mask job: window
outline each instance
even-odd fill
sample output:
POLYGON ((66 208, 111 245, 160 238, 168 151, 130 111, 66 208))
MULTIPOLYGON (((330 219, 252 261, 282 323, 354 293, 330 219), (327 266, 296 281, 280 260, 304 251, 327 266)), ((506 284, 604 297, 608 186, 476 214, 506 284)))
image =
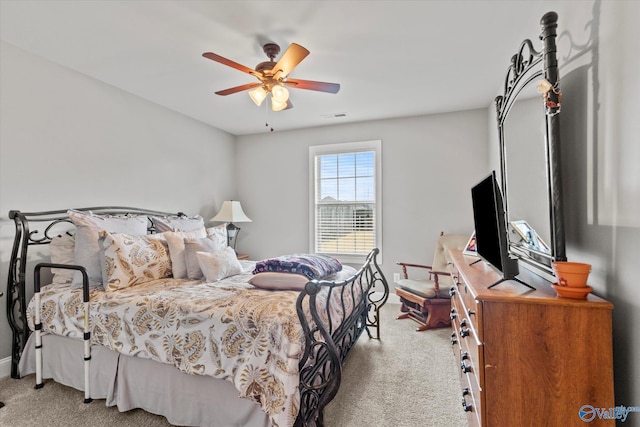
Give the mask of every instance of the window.
POLYGON ((380 165, 381 141, 372 141, 314 146, 309 147, 310 171, 310 230, 311 252, 334 256, 343 262, 352 263, 362 262, 368 253, 375 247, 381 249, 381 183, 380 165))

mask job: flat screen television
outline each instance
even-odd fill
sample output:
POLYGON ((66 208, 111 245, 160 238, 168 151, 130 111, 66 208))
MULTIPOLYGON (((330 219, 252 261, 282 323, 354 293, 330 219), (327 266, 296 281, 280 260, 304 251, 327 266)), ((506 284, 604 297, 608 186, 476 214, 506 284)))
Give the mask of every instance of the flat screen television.
POLYGON ((496 177, 495 170, 490 175, 471 189, 476 242, 477 254, 487 263, 502 274, 503 278, 490 286, 490 288, 506 280, 515 280, 531 288, 532 287, 518 279, 519 269, 517 260, 509 257, 509 246, 504 207, 502 195, 496 177))

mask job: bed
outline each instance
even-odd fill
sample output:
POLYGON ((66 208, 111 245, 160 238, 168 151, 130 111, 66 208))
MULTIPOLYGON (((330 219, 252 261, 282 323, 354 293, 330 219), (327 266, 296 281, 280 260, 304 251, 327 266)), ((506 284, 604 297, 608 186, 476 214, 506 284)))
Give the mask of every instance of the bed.
MULTIPOLYGON (((74 236, 77 261, 83 227, 72 214, 132 222, 144 222, 145 233, 135 240, 158 248, 174 249, 170 242, 189 233, 169 227, 194 218, 181 214, 125 207, 97 207, 32 213, 10 211, 16 232, 9 268, 7 315, 13 333, 11 374, 15 379, 35 372, 37 388, 45 377, 84 391, 86 402, 99 398, 122 411, 139 408, 164 416, 175 425, 276 426, 323 426, 323 409, 340 387, 342 364, 364 330, 370 338, 380 338, 379 310, 388 298, 388 285, 376 261, 377 249, 372 250, 363 265, 356 269, 346 265, 322 275, 281 273, 280 257, 259 262, 234 260, 234 274, 220 274, 223 249, 210 254, 197 251, 198 262, 210 256, 212 264, 200 263, 199 277, 191 275, 193 265, 176 261, 173 249, 163 256, 147 257, 142 268, 129 258, 130 236, 120 229, 101 233, 102 266, 98 276, 103 278, 103 286, 95 286, 92 267, 64 267, 71 262, 48 261, 37 246, 57 244, 61 236, 74 236), (177 273, 178 266, 187 268, 188 278, 177 273), (109 253, 117 253, 121 263, 115 265, 109 253), (56 280, 64 274, 68 280, 56 280), (173 274, 164 274, 173 267, 173 274)), ((184 238, 185 255, 195 240, 184 238)), ((139 248, 131 252, 139 258, 139 248)))

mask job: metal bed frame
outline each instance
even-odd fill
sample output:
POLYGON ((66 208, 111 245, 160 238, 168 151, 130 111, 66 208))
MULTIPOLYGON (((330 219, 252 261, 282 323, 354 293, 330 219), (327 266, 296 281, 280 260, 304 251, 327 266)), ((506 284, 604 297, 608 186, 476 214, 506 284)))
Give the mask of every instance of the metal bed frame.
MULTIPOLYGON (((323 409, 335 396, 340 386, 343 362, 364 330, 371 339, 380 339, 380 308, 386 303, 389 293, 388 283, 377 262, 378 248, 371 250, 362 267, 349 279, 340 282, 312 280, 308 283, 298 297, 296 309, 305 335, 305 350, 299 363, 300 379, 300 410, 294 426, 323 426, 323 409), (316 296, 322 292, 328 293, 328 302, 333 294, 338 293, 343 315, 340 319, 331 318, 327 304, 321 312, 316 296), (311 313, 311 319, 307 319, 305 312, 311 313), (362 295, 356 300, 352 295, 362 295), (345 309, 352 305, 350 312, 345 309)), ((15 223, 15 236, 10 261, 7 288, 7 316, 12 333, 11 378, 20 378, 18 363, 31 332, 28 327, 26 313, 27 303, 27 267, 29 263, 29 250, 30 246, 47 245, 57 235, 70 230, 72 226, 66 210, 61 210, 27 213, 11 209, 9 216, 15 223), (42 224, 41 229, 35 229, 36 224, 42 224)), ((152 216, 185 215, 145 209, 118 206, 106 207, 73 208, 77 210, 103 215, 139 215, 152 216)), ((40 291, 40 268, 51 268, 51 264, 41 263, 35 266, 36 274, 32 279, 35 283, 32 289, 40 291)), ((148 230, 151 234, 156 230, 153 221, 149 219, 148 230)), ((85 404, 92 401, 85 390, 85 404)), ((85 354, 85 364, 89 363, 90 355, 85 354)))

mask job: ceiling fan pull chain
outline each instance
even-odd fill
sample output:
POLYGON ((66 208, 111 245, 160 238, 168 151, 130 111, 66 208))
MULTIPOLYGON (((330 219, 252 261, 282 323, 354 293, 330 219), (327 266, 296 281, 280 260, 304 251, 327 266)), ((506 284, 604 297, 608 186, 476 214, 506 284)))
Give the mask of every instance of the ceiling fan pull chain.
MULTIPOLYGON (((269 127, 268 118, 269 112, 268 103, 265 103, 265 127, 269 127)), ((274 131, 273 127, 271 127, 270 130, 272 132, 274 131)))

